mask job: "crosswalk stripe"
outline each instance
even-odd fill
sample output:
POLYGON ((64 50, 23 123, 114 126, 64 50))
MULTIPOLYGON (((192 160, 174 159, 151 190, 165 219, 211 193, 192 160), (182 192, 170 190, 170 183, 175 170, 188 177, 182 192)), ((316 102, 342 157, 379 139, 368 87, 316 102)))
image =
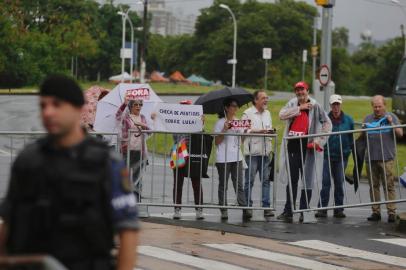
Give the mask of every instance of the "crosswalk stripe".
POLYGON ((381 263, 394 265, 399 266, 406 267, 406 258, 404 258, 387 255, 366 251, 353 248, 350 248, 334 244, 327 242, 316 240, 307 240, 303 241, 292 242, 288 244, 317 250, 341 255, 355 258, 359 258, 377 262, 381 263))
POLYGON ((338 270, 349 269, 347 268, 338 266, 304 258, 265 250, 255 248, 238 244, 203 244, 206 246, 224 251, 235 253, 252 257, 266 260, 276 262, 287 265, 292 266, 299 267, 304 269, 325 270, 338 270))
POLYGON ((372 239, 370 240, 378 241, 391 244, 400 246, 405 247, 406 247, 406 239, 400 238, 393 238, 389 239, 372 239))
POLYGON ((149 256, 169 261, 175 262, 186 265, 205 270, 225 270, 223 269, 232 270, 246 270, 248 269, 237 266, 217 261, 203 258, 199 258, 194 256, 188 255, 168 249, 161 248, 150 246, 139 246, 138 249, 138 253, 149 256))

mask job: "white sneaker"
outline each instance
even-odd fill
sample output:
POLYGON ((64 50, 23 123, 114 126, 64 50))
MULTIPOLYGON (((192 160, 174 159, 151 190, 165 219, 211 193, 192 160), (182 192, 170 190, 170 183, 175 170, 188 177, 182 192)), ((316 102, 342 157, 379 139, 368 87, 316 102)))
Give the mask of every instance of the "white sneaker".
POLYGON ((174 215, 173 214, 173 219, 178 220, 181 218, 181 209, 177 208, 175 208, 174 215))
POLYGON ((200 208, 196 210, 196 219, 199 220, 203 220, 204 218, 203 210, 204 209, 200 208))

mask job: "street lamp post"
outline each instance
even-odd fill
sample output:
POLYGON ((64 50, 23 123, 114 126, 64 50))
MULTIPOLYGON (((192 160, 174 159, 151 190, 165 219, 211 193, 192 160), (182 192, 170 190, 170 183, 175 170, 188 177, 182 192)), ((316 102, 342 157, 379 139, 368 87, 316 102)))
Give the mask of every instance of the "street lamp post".
POLYGON ((236 66, 237 62, 236 53, 237 47, 236 49, 237 43, 237 24, 235 16, 231 9, 227 5, 223 4, 220 4, 219 7, 225 9, 229 12, 232 17, 234 26, 234 33, 233 52, 233 58, 231 62, 233 66, 232 77, 232 88, 235 88, 236 84, 235 85, 236 79, 236 66))
MULTIPOLYGON (((401 27, 402 35, 404 42, 404 57, 406 57, 406 37, 404 31, 404 26, 402 23, 401 27)), ((406 11, 403 6, 402 6, 398 0, 391 0, 391 2, 399 6, 405 17, 406 19, 406 11)))
POLYGON ((125 48, 125 40, 126 26, 126 22, 125 13, 121 11, 119 11, 118 14, 122 16, 122 43, 121 56, 122 60, 121 75, 121 80, 122 84, 124 82, 124 78, 125 62, 124 52, 125 48))
MULTIPOLYGON (((128 11, 125 13, 121 11, 119 11, 118 14, 122 16, 123 20, 123 52, 124 54, 125 46, 125 24, 126 20, 129 22, 131 30, 131 49, 130 68, 130 81, 132 84, 134 60, 133 58, 134 52, 134 28, 131 20, 128 15, 128 11)), ((121 79, 122 83, 124 79, 124 64, 125 58, 123 54, 122 56, 122 81, 121 79)))
POLYGON ((140 1, 144 4, 143 19, 143 40, 141 50, 140 70, 140 81, 141 83, 145 83, 146 63, 146 58, 147 50, 146 52, 147 42, 147 30, 148 8, 148 0, 143 0, 145 1, 140 1))

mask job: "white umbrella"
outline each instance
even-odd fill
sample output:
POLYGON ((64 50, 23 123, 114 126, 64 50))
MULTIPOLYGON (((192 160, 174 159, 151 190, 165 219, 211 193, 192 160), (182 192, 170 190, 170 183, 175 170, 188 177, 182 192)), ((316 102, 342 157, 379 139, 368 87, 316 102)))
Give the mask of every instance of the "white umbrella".
POLYGON ((153 123, 151 119, 151 114, 153 111, 156 104, 157 103, 162 101, 149 85, 150 84, 136 84, 120 83, 107 95, 102 99, 98 102, 97 107, 95 121, 94 126, 94 130, 98 132, 113 133, 119 133, 120 123, 117 123, 116 118, 116 113, 120 106, 124 103, 127 92, 130 91, 146 90, 149 94, 149 96, 144 98, 143 106, 141 112, 147 119, 148 126, 152 127, 153 123))

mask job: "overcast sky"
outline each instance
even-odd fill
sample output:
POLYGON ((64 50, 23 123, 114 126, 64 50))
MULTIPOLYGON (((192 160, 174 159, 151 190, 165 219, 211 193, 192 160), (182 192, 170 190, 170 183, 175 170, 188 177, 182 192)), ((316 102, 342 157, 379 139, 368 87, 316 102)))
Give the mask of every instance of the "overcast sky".
MULTIPOLYGON (((382 40, 395 37, 400 35, 400 24, 406 24, 406 0, 399 0, 400 4, 403 5, 403 10, 397 5, 392 3, 391 0, 336 0, 336 6, 334 9, 333 27, 344 26, 350 30, 350 42, 357 43, 360 41, 360 33, 368 29, 372 31, 373 39, 382 40)), ((173 10, 182 9, 184 15, 191 13, 198 14, 200 9, 208 6, 212 4, 213 0, 166 0, 168 8, 173 10)), ((314 0, 302 0, 314 6, 314 0)), ((274 2, 274 0, 265 0, 262 2, 274 2)), ((120 0, 126 3, 133 1, 127 0, 120 0)))

